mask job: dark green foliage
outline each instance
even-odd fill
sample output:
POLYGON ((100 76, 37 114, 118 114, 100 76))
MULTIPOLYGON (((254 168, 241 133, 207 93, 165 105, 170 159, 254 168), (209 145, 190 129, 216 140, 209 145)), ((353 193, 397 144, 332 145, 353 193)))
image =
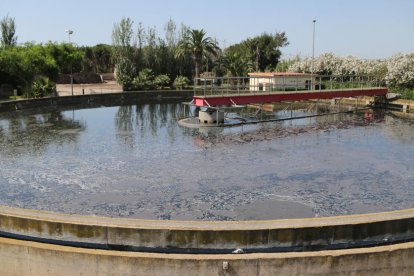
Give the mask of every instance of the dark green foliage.
POLYGON ((249 71, 248 67, 250 66, 253 71, 274 71, 279 61, 281 54, 280 48, 287 46, 289 44, 285 32, 272 34, 263 33, 259 36, 245 40, 240 43, 228 47, 225 51, 225 55, 233 59, 237 57, 239 59, 238 63, 245 63, 245 67, 244 71, 249 71))
POLYGON ((55 60, 42 45, 36 45, 27 43, 23 46, 18 46, 11 48, 7 48, 0 51, 0 67, 7 74, 16 78, 21 83, 25 90, 26 95, 29 96, 32 91, 32 84, 36 77, 41 75, 49 77, 55 77, 58 71, 58 67, 55 60))
POLYGON ((188 78, 184 76, 177 76, 174 81, 173 86, 177 89, 184 89, 188 87, 190 82, 188 78))
MULTIPOLYGON (((193 60, 197 65, 196 71, 203 67, 202 61, 206 61, 212 65, 211 55, 213 51, 219 49, 211 39, 205 36, 205 31, 189 30, 186 26, 182 26, 180 32, 177 32, 176 24, 170 19, 165 26, 165 38, 159 37, 155 28, 144 29, 140 22, 135 35, 133 31, 133 21, 128 18, 123 18, 120 23, 114 25, 113 34, 113 60, 115 64, 115 70, 118 82, 124 86, 124 89, 132 90, 150 89, 163 87, 171 85, 171 79, 175 79, 177 75, 184 75, 188 77, 192 77, 193 60), (189 51, 191 43, 190 38, 191 34, 196 35, 194 38, 200 39, 204 47, 200 53, 199 47, 194 51, 189 51), (146 68, 152 69, 152 76, 157 76, 156 83, 148 84, 152 81, 145 82, 144 78, 148 72, 146 68)), ((92 60, 92 53, 84 52, 88 60, 92 60)), ((84 65, 91 68, 92 61, 84 65)))
POLYGON ((271 71, 275 69, 279 60, 281 53, 280 48, 288 45, 287 37, 286 37, 285 33, 277 33, 274 35, 265 33, 261 35, 252 39, 247 39, 246 43, 250 50, 250 54, 252 59, 254 59, 250 61, 255 61, 255 71, 271 71))
MULTIPOLYGON (((99 44, 91 47, 87 46, 80 47, 78 50, 83 57, 81 61, 81 71, 85 72, 104 73, 108 73, 113 72, 115 67, 114 62, 113 51, 114 53, 113 47, 110 45, 103 44, 99 44)), ((76 67, 79 69, 79 66, 76 67)))
POLYGON ((93 58, 92 62, 93 66, 93 72, 98 73, 106 73, 113 72, 114 68, 113 59, 113 50, 111 46, 103 44, 99 44, 93 47, 92 48, 93 58))
POLYGON ((171 85, 171 80, 169 76, 166 74, 163 74, 156 76, 153 83, 157 89, 161 89, 166 88, 171 85))
POLYGON ((147 68, 141 70, 135 78, 134 78, 132 83, 134 91, 135 90, 149 90, 154 89, 154 75, 152 70, 147 68))
POLYGON ((43 47, 49 56, 54 59, 58 69, 58 73, 63 74, 69 74, 72 72, 78 72, 82 71, 82 65, 84 58, 84 53, 73 45, 74 44, 64 43, 58 44, 49 42, 43 47))
POLYGON ((30 95, 34 98, 38 98, 43 97, 50 95, 52 95, 56 90, 56 85, 52 82, 46 77, 39 77, 33 82, 32 95, 30 95))
POLYGON ((131 61, 127 59, 119 59, 115 67, 115 75, 116 73, 118 83, 122 85, 124 90, 128 90, 127 91, 132 89, 133 85, 132 83, 135 75, 135 67, 131 61))
POLYGON ((252 71, 252 65, 248 58, 241 55, 243 54, 236 52, 229 52, 224 55, 222 59, 222 66, 227 69, 228 75, 236 77, 239 76, 243 76, 247 75, 248 72, 252 71))
MULTIPOLYGON (((184 76, 190 79, 194 76, 198 78, 202 71, 208 72, 212 71, 218 76, 228 75, 235 76, 242 76, 252 71, 275 70, 281 54, 280 48, 288 45, 286 33, 264 34, 244 41, 229 47, 222 53, 215 40, 207 36, 205 30, 190 29, 183 25, 178 33, 174 22, 170 19, 165 26, 165 38, 160 37, 155 28, 145 29, 140 22, 134 35, 133 21, 128 18, 123 18, 120 23, 114 25, 113 36, 113 55, 117 70, 118 82, 128 89, 137 89, 141 87, 147 87, 142 89, 148 89, 148 85, 143 85, 143 76, 137 74, 147 68, 151 68, 153 76, 168 75, 172 80, 179 76, 184 76), (135 84, 130 83, 133 79, 135 84)), ((86 58, 91 59, 92 53, 85 52, 86 58)), ((162 85, 152 84, 159 87, 162 85)))

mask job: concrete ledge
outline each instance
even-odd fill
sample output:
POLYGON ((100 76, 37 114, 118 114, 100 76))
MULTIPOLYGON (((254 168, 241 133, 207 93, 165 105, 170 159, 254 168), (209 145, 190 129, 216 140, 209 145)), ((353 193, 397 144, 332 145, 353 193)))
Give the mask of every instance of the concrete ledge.
POLYGON ((414 243, 408 243, 397 245, 383 246, 374 248, 298 253, 289 253, 213 255, 165 254, 131 252, 85 249, 0 238, 0 266, 2 275, 307 275, 311 274, 328 275, 413 275, 414 271, 414 243), (225 261, 228 265, 228 270, 222 269, 225 261))
POLYGON ((182 221, 165 221, 98 217, 61 214, 0 206, 0 236, 65 245, 71 245, 95 248, 154 252, 197 253, 229 253, 237 248, 241 248, 248 252, 269 252, 310 251, 328 249, 352 248, 381 245, 414 240, 414 209, 380 213, 359 215, 305 219, 224 222, 182 221))

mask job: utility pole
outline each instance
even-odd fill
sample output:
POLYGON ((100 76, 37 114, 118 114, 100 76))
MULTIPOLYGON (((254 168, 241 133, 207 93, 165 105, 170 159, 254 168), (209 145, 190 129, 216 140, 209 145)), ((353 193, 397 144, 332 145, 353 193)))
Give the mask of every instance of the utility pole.
MULTIPOLYGON (((71 59, 70 73, 70 77, 71 89, 71 93, 72 97, 74 95, 73 90, 73 71, 72 73, 73 67, 72 61, 71 59)), ((73 30, 69 29, 67 29, 64 31, 68 33, 69 43, 70 44, 71 44, 71 40, 70 36, 73 34, 73 30)))
POLYGON ((313 20, 313 39, 312 54, 312 65, 311 72, 313 75, 314 71, 314 64, 315 48, 315 26, 316 20, 313 20))

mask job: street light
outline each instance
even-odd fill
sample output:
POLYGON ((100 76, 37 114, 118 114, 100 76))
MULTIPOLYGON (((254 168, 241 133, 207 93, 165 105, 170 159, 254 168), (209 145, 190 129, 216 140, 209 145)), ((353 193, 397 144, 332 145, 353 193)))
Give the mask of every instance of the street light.
POLYGON ((71 43, 70 36, 71 35, 73 34, 73 30, 67 29, 66 28, 65 32, 68 33, 69 39, 69 43, 71 43))
POLYGON ((316 20, 313 20, 313 40, 312 55, 312 67, 311 72, 313 75, 314 71, 314 63, 315 47, 315 26, 316 20))
MULTIPOLYGON (((72 64, 72 59, 71 62, 70 76, 71 88, 71 93, 73 97, 73 79, 72 64)), ((69 43, 70 44, 71 44, 71 40, 70 37, 73 33, 73 30, 69 29, 66 29, 65 32, 68 33, 69 43)))

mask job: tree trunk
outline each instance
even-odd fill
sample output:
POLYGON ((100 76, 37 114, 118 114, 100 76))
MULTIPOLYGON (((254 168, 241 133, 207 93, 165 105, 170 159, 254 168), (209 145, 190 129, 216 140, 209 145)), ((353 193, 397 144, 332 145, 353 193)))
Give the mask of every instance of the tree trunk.
MULTIPOLYGON (((199 69, 200 65, 197 59, 195 62, 195 78, 199 78, 200 74, 199 69)), ((199 81, 199 80, 197 80, 196 83, 197 86, 199 81)))
MULTIPOLYGON (((195 78, 199 78, 200 76, 200 66, 202 61, 202 57, 198 56, 200 55, 195 54, 194 56, 195 70, 195 78)), ((195 83, 197 86, 199 81, 198 82, 198 79, 195 83)))

